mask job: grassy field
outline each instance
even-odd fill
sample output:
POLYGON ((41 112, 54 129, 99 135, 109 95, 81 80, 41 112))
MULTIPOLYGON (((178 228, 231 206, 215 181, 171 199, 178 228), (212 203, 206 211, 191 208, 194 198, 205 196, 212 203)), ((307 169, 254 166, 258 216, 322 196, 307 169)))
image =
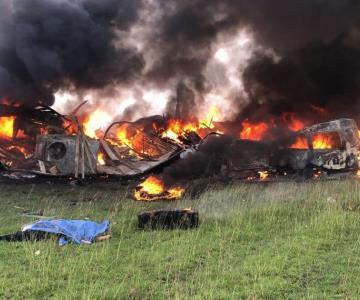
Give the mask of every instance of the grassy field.
POLYGON ((68 245, 60 248, 55 240, 36 242, 0 243, 0 299, 43 299, 47 298, 90 299, 298 299, 360 298, 360 186, 357 180, 331 182, 252 184, 241 184, 225 187, 210 188, 198 197, 169 203, 140 203, 126 198, 127 188, 116 184, 75 188, 68 186, 44 185, 0 186, 0 233, 14 232, 34 219, 18 216, 19 209, 13 206, 22 207, 32 211, 43 210, 45 215, 60 218, 89 218, 99 222, 106 218, 110 219, 112 240, 91 245, 68 245), (136 229, 136 215, 139 211, 166 206, 184 208, 189 206, 199 209, 201 221, 200 227, 194 230, 152 231, 140 231, 136 229))

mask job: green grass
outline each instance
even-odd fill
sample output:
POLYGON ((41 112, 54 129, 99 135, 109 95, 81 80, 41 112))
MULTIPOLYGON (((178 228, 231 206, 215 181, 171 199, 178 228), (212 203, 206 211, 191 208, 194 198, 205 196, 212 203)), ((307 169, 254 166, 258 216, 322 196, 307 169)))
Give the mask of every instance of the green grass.
POLYGON ((36 242, 0 243, 0 298, 11 299, 43 299, 48 298, 87 299, 298 299, 360 298, 360 185, 356 180, 322 182, 262 184, 241 184, 225 187, 211 188, 196 198, 167 203, 142 203, 127 199, 127 187, 114 184, 89 186, 84 188, 50 185, 6 185, 0 186, 0 233, 15 232, 23 225, 34 220, 19 216, 17 206, 34 211, 42 209, 45 215, 64 218, 89 218, 99 222, 106 218, 111 220, 112 240, 91 245, 68 245, 60 248, 55 240, 36 242), (196 230, 140 231, 136 229, 137 212, 166 206, 184 208, 190 206, 199 209, 201 224, 196 230))

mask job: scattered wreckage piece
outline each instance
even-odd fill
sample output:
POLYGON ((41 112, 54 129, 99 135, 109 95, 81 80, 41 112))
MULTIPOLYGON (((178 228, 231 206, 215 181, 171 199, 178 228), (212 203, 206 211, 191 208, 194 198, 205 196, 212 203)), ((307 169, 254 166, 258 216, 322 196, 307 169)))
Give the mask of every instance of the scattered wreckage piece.
POLYGON ((296 138, 301 138, 305 141, 302 147, 276 145, 276 147, 270 143, 265 143, 260 141, 240 140, 235 141, 231 146, 230 154, 227 162, 222 169, 222 174, 227 177, 237 179, 261 179, 261 172, 265 171, 278 176, 288 175, 292 173, 308 178, 317 177, 320 171, 330 175, 337 172, 342 172, 355 174, 358 169, 358 162, 357 157, 360 143, 358 135, 358 129, 354 120, 350 119, 338 119, 331 121, 322 123, 307 127, 301 130, 296 133, 296 138), (328 139, 333 139, 331 145, 326 145, 326 147, 315 147, 314 140, 317 135, 323 135, 328 139))
POLYGON ((177 228, 184 229, 188 229, 195 228, 199 226, 199 215, 198 211, 190 208, 186 209, 161 209, 150 211, 143 212, 138 215, 138 229, 173 229, 177 228))
POLYGON ((36 145, 36 137, 39 135, 52 134, 50 133, 64 134, 65 130, 63 125, 66 121, 71 122, 68 118, 60 114, 50 107, 40 104, 35 107, 31 107, 12 104, 0 104, 0 117, 10 117, 10 120, 7 120, 11 126, 8 131, 6 138, 1 137, 0 154, 0 158, 3 169, 7 171, 26 172, 38 174, 46 173, 52 175, 57 174, 57 171, 52 163, 34 157, 36 145))
POLYGON ((122 146, 120 142, 113 138, 108 137, 108 134, 111 128, 115 125, 129 124, 129 122, 118 122, 111 124, 104 134, 104 138, 99 140, 100 144, 100 152, 104 154, 104 165, 98 165, 97 170, 100 173, 111 174, 123 176, 135 176, 143 174, 179 156, 183 152, 183 148, 169 141, 164 140, 153 134, 142 131, 138 131, 136 134, 138 145, 137 149, 126 144, 122 146))
POLYGON ((80 123, 75 115, 86 102, 82 102, 69 116, 61 115, 50 107, 40 104, 35 107, 31 107, 8 104, 0 104, 0 117, 12 117, 12 135, 2 141, 0 147, 0 158, 2 170, 9 171, 9 175, 14 178, 18 176, 22 177, 23 173, 50 176, 72 176, 84 179, 86 175, 96 175, 137 176, 153 169, 180 155, 183 148, 172 141, 157 136, 153 129, 154 124, 165 124, 166 120, 161 116, 157 116, 141 119, 135 122, 116 122, 110 125, 106 131, 103 139, 92 139, 86 136, 80 123), (131 144, 118 143, 107 137, 113 125, 130 124, 135 135, 131 144), (100 156, 105 156, 103 164, 100 156), (18 172, 12 176, 11 172, 18 172))
POLYGON ((101 165, 97 167, 97 171, 101 174, 108 174, 124 176, 135 176, 143 174, 150 171, 158 166, 162 165, 178 156, 180 152, 170 152, 160 157, 155 160, 144 159, 134 160, 130 159, 112 160, 111 163, 115 165, 101 165))
POLYGON ((313 150, 313 155, 310 160, 310 163, 315 166, 330 170, 353 169, 358 169, 358 162, 357 158, 360 142, 358 132, 359 132, 355 121, 351 119, 340 119, 314 125, 306 128, 300 131, 300 134, 304 134, 309 142, 315 133, 333 133, 339 136, 340 141, 339 145, 335 145, 331 150, 314 150, 311 143, 309 143, 309 147, 313 150), (338 146, 338 149, 334 148, 338 146))
POLYGON ((357 157, 360 143, 358 135, 358 129, 354 120, 350 119, 340 119, 318 124, 300 130, 297 134, 298 137, 304 137, 306 142, 304 149, 292 149, 288 148, 278 152, 277 168, 289 167, 294 170, 303 170, 308 171, 313 168, 317 168, 321 170, 334 171, 347 171, 351 170, 356 171, 358 168, 358 162, 357 157), (325 147, 317 147, 314 144, 315 137, 320 135, 329 140, 330 144, 325 147))
MULTIPOLYGON (((0 157, 7 160, 9 159, 16 168, 7 167, 6 164, 1 164, 3 171, 16 172, 20 172, 18 175, 23 178, 22 173, 50 176, 73 176, 77 179, 80 175, 84 180, 85 175, 103 176, 104 175, 115 175, 119 177, 131 177, 141 175, 172 160, 179 156, 182 151, 181 147, 174 150, 173 146, 168 148, 168 152, 164 152, 164 154, 155 158, 143 157, 125 156, 120 153, 123 149, 104 140, 97 140, 88 138, 84 136, 82 139, 75 135, 66 135, 57 134, 38 136, 34 158, 25 160, 22 158, 18 159, 7 152, 0 151, 0 157), (100 166, 98 159, 99 151, 104 152, 106 164, 100 166)), ((16 178, 16 175, 10 177, 16 178)))
MULTIPOLYGON (((104 176, 114 175, 119 178, 126 178, 142 175, 179 157, 184 158, 190 153, 196 151, 206 138, 202 139, 193 131, 186 132, 178 138, 185 139, 179 143, 163 135, 154 124, 167 122, 162 116, 141 119, 135 122, 115 122, 108 127, 102 139, 94 139, 87 137, 74 114, 82 107, 83 103, 69 116, 63 116, 49 107, 41 105, 34 108, 0 105, 0 116, 16 116, 14 124, 14 131, 12 139, 1 141, 0 150, 0 169, 5 172, 4 176, 26 178, 27 176, 42 175, 55 177, 70 176, 84 179, 86 175, 97 176, 104 176), (116 134, 111 136, 111 129, 115 126, 128 126, 132 136, 130 143, 118 140, 116 134), (77 128, 70 134, 66 130, 66 126, 73 126, 77 128), (26 140, 17 134, 24 130, 26 140)), ((355 121, 350 119, 339 119, 310 126, 299 131, 295 134, 304 138, 307 147, 303 148, 275 145, 259 141, 239 140, 235 138, 229 149, 229 154, 224 163, 220 175, 226 178, 243 179, 253 178, 262 180, 266 173, 279 175, 302 174, 312 176, 320 170, 328 175, 334 172, 352 172, 358 170, 358 162, 357 158, 359 146, 358 130, 355 121), (324 149, 319 149, 313 146, 313 137, 318 134, 333 134, 338 141, 334 146, 324 149)))
POLYGON ((155 159, 143 158, 119 158, 115 159, 107 160, 111 165, 101 165, 96 168, 99 173, 112 174, 124 176, 134 176, 142 174, 151 170, 163 164, 180 155, 181 151, 177 150, 172 150, 155 159))
POLYGON ((18 138, 20 131, 23 131, 28 137, 33 137, 44 132, 51 133, 64 133, 63 122, 68 119, 50 107, 42 104, 38 104, 37 106, 33 107, 14 105, 0 104, 0 117, 15 117, 13 130, 13 134, 12 139, 18 138))
POLYGON ((83 178, 87 175, 100 175, 137 176, 149 171, 180 155, 183 150, 182 148, 172 143, 164 141, 153 135, 141 132, 144 152, 137 152, 133 155, 133 149, 126 146, 123 147, 108 140, 102 139, 93 139, 89 138, 79 129, 78 134, 74 135, 55 134, 49 135, 39 135, 37 138, 34 158, 36 163, 31 170, 37 174, 67 176, 72 175, 83 178), (104 164, 100 164, 98 158, 101 153, 104 158, 104 164))
POLYGON ((40 171, 45 174, 47 173, 63 175, 69 175, 82 173, 83 174, 95 174, 95 170, 97 162, 96 157, 94 153, 97 153, 99 149, 99 143, 97 140, 88 138, 82 138, 77 135, 56 135, 46 135, 38 136, 35 153, 35 158, 38 159, 40 167, 40 171), (57 168, 57 173, 51 172, 50 168, 48 173, 41 165, 45 162, 57 168), (86 154, 85 151, 85 146, 86 148, 86 154))

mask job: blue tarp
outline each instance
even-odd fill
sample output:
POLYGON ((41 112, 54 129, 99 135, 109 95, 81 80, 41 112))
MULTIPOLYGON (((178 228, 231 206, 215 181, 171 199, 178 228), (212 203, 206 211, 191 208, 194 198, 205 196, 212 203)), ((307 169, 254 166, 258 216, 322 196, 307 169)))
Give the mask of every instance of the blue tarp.
POLYGON ((84 243, 88 244, 93 242, 96 237, 106 232, 109 228, 110 220, 105 220, 100 224, 92 221, 78 220, 68 220, 60 219, 58 220, 41 220, 34 223, 28 225, 23 228, 23 231, 40 231, 57 234, 60 234, 59 245, 61 246, 67 244, 70 240, 78 244, 84 243))

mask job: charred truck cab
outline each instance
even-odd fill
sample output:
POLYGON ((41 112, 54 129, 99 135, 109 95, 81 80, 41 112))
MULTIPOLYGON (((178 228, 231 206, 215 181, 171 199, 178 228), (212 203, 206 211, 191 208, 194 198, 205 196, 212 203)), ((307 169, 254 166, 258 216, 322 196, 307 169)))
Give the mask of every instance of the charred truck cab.
POLYGON ((357 170, 358 166, 358 162, 357 158, 359 147, 358 127, 353 119, 340 119, 318 124, 300 130, 297 135, 297 141, 306 140, 304 149, 297 149, 296 145, 301 143, 296 142, 293 148, 287 150, 288 155, 285 155, 285 161, 293 170, 306 170, 313 167, 328 170, 338 171, 349 170, 357 170))
POLYGON ((303 178, 312 178, 318 171, 325 174, 357 172, 358 168, 358 160, 357 158, 360 144, 358 134, 358 129, 354 120, 350 119, 339 119, 322 123, 307 127, 297 132, 289 144, 283 145, 279 142, 272 143, 268 143, 260 141, 241 140, 236 140, 231 146, 230 155, 226 166, 223 167, 222 173, 227 177, 240 179, 259 178, 259 174, 265 171, 277 176, 288 175, 300 176, 303 178))

